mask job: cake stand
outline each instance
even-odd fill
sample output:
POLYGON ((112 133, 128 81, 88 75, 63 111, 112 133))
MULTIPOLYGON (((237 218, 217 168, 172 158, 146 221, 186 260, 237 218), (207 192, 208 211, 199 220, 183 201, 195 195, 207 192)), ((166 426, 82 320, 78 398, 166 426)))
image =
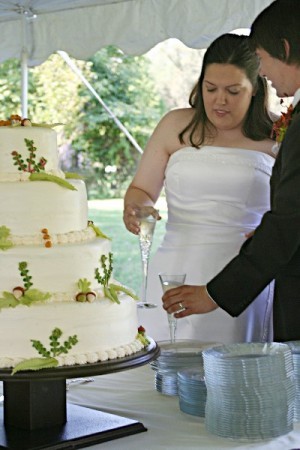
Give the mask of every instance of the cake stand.
POLYGON ((67 403, 66 386, 66 379, 73 378, 107 374, 135 368, 148 363, 158 357, 160 350, 156 343, 151 339, 149 346, 145 349, 127 357, 91 364, 61 367, 36 371, 19 372, 12 376, 11 369, 0 369, 0 378, 3 382, 4 403, 0 417, 0 448, 16 450, 69 449, 81 448, 142 432, 147 431, 143 424, 134 420, 80 406, 67 403))

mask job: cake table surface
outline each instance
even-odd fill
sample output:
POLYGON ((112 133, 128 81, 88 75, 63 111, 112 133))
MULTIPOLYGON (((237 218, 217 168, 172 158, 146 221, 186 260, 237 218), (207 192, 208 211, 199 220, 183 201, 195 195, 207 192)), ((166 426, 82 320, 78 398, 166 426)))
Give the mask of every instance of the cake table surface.
POLYGON ((178 397, 170 396, 161 394, 155 390, 155 373, 148 364, 132 370, 95 377, 95 381, 87 384, 77 385, 72 386, 67 393, 69 403, 107 412, 138 420, 147 428, 147 432, 137 434, 85 448, 93 450, 222 450, 300 450, 300 422, 294 423, 294 430, 287 434, 271 440, 257 441, 241 441, 223 438, 210 434, 206 429, 203 418, 186 414, 180 411, 178 397))

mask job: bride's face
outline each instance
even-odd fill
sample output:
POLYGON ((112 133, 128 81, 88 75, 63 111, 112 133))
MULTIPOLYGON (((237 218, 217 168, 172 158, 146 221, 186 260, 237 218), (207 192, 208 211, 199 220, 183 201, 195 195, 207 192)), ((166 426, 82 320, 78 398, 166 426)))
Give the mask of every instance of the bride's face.
POLYGON ((202 92, 204 105, 207 116, 209 120, 217 129, 224 130, 228 130, 242 127, 242 124, 247 113, 253 94, 253 87, 245 72, 234 65, 230 64, 222 64, 214 63, 207 66, 202 86, 202 92))

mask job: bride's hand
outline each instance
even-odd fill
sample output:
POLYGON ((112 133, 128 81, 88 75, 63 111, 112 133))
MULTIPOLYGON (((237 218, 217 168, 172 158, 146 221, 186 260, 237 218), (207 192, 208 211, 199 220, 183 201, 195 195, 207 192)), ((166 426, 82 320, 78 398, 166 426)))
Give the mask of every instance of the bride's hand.
POLYGON ((132 204, 127 204, 124 209, 123 214, 123 220, 127 230, 136 235, 138 235, 140 231, 140 212, 143 207, 143 215, 151 215, 157 219, 155 220, 160 220, 161 216, 159 214, 158 210, 151 206, 147 206, 132 204), (146 214, 144 213, 146 209, 146 214))

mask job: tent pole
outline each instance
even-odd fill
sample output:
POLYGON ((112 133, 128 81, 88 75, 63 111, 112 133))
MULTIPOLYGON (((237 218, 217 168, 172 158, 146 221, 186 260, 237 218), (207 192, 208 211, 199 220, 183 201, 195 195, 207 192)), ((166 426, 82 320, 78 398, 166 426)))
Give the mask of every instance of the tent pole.
POLYGON ((21 7, 20 10, 21 15, 22 33, 22 40, 21 63, 21 112, 23 118, 27 118, 28 112, 28 63, 27 40, 27 21, 28 11, 21 7))
POLYGON ((25 47, 23 47, 21 55, 21 103, 22 117, 27 119, 28 115, 28 58, 27 51, 25 47))
POLYGON ((143 152, 142 148, 139 145, 134 138, 120 121, 109 108, 102 99, 89 82, 84 76, 80 70, 71 59, 67 53, 63 51, 57 51, 57 52, 67 64, 71 69, 80 79, 84 84, 90 91, 109 115, 114 121, 118 127, 125 135, 132 144, 136 149, 136 150, 142 154, 143 152))

